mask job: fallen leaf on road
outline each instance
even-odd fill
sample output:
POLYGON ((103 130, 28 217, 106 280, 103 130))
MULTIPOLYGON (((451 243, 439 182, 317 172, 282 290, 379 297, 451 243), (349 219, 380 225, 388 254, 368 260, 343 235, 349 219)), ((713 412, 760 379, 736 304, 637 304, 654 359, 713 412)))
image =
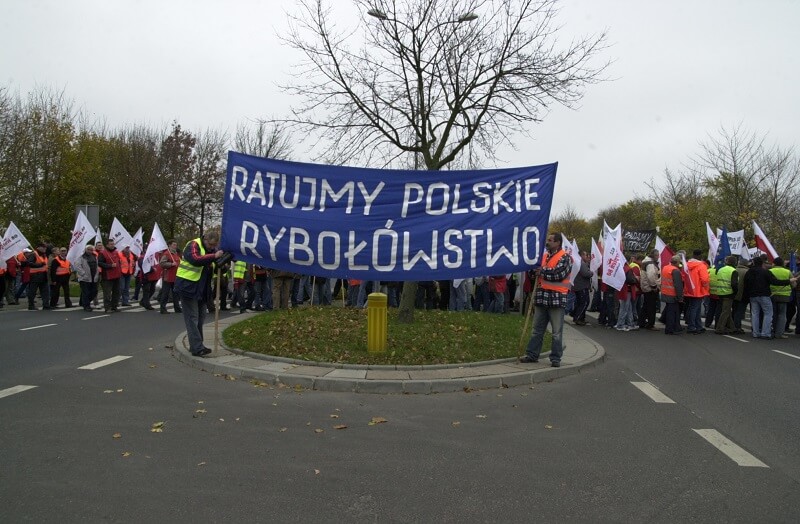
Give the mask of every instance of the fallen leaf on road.
POLYGON ((553 426, 551 425, 545 425, 544 428, 550 430, 548 429, 553 429, 553 426))
POLYGON ((122 457, 128 457, 132 455, 132 453, 127 451, 126 451, 121 454, 122 457))
POLYGON ((103 393, 106 394, 114 393, 114 391, 112 390, 104 390, 103 393))
POLYGON ((476 415, 476 418, 482 419, 486 419, 488 417, 485 415, 479 414, 481 415, 476 415))
POLYGON ((149 347, 148 350, 149 351, 153 351, 154 348, 153 347, 149 347))
POLYGON ((148 364, 148 367, 151 369, 153 369, 157 367, 156 364, 148 364))
POLYGON ((454 427, 460 426, 460 421, 453 421, 452 424, 453 428, 454 427))
POLYGON ((201 400, 196 403, 200 404, 204 404, 204 401, 201 400))
POLYGON ((202 466, 206 465, 206 462, 201 462, 196 465, 198 466, 202 466))
POLYGON ((235 381, 237 380, 235 376, 227 374, 225 375, 225 379, 231 381, 235 381))
POLYGON ((379 424, 388 422, 386 418, 380 417, 372 417, 371 421, 367 424, 371 426, 379 424))
POLYGON ((165 425, 165 422, 161 421, 152 424, 150 432, 159 433, 163 432, 163 429, 165 425))
POLYGON ((279 429, 279 432, 286 432, 288 428, 284 427, 283 427, 279 429))
POLYGON ((346 429, 348 426, 345 424, 339 424, 334 426, 333 427, 333 428, 339 430, 346 429))
POLYGON ((316 469, 314 471, 316 475, 319 475, 320 474, 320 470, 316 469))
POLYGON ((114 433, 112 436, 112 438, 116 439, 120 439, 122 437, 121 433, 114 433))
POLYGON ((207 410, 205 409, 198 409, 194 412, 197 413, 202 414, 207 413, 207 410))
POLYGON ((164 347, 167 349, 171 349, 174 348, 174 345, 165 345, 164 347))
POLYGON ((117 389, 116 392, 119 393, 123 392, 125 390, 121 389, 117 389))
POLYGON ((339 417, 340 416, 336 414, 332 414, 331 413, 330 418, 334 419, 338 419, 339 417))
POLYGON ((324 431, 324 430, 320 428, 316 428, 315 430, 314 428, 314 432, 320 434, 318 433, 323 433, 324 431))
POLYGON ((219 421, 223 422, 226 420, 223 418, 219 418, 219 421))

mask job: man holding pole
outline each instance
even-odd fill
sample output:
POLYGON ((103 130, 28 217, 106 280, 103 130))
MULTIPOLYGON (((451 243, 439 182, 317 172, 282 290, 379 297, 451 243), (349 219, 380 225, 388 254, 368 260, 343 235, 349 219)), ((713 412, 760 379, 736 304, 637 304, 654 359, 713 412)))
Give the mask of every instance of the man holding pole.
POLYGON ((203 327, 207 302, 212 299, 211 285, 214 265, 225 253, 220 250, 216 250, 219 242, 219 232, 206 232, 202 237, 189 241, 185 247, 182 258, 179 263, 173 291, 176 295, 180 296, 190 349, 193 356, 203 357, 211 353, 211 349, 204 346, 203 341, 203 327))
POLYGON ((549 321, 552 332, 552 341, 550 357, 552 367, 560 367, 563 353, 562 336, 565 310, 570 283, 569 277, 572 269, 572 258, 562 247, 562 233, 550 233, 547 238, 547 250, 543 257, 541 267, 534 272, 537 278, 534 295, 533 333, 526 349, 526 354, 518 359, 522 363, 537 363, 542 349, 544 335, 549 321))

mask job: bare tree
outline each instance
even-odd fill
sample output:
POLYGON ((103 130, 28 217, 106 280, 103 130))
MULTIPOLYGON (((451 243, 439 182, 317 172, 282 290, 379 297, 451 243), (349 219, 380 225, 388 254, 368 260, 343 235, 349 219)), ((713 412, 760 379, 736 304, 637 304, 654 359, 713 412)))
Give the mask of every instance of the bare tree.
MULTIPOLYGON (((485 158, 494 159, 500 143, 511 143, 514 133, 528 133, 528 125, 541 120, 552 103, 572 107, 581 97, 585 86, 599 81, 606 64, 591 64, 605 45, 605 33, 576 39, 563 46, 557 41, 556 0, 352 0, 358 14, 359 25, 354 29, 337 29, 325 0, 299 0, 300 13, 291 17, 291 30, 285 41, 305 55, 293 83, 284 88, 304 102, 293 110, 293 117, 285 120, 318 139, 321 156, 370 165, 406 167, 410 156, 416 169, 438 170, 459 159, 466 164, 477 165, 485 158)), ((415 283, 405 284, 399 318, 404 321, 412 321, 415 283)))
POLYGON ((234 146, 237 151, 256 156, 275 159, 288 159, 293 153, 291 134, 284 123, 260 121, 253 125, 241 124, 237 126, 234 142, 234 146))
POLYGON ((195 161, 193 167, 193 172, 188 184, 189 200, 187 205, 192 214, 194 223, 198 226, 198 231, 202 234, 205 229, 206 220, 216 220, 221 214, 222 200, 225 178, 225 154, 227 143, 227 137, 220 130, 209 130, 196 136, 196 144, 194 150, 195 161))

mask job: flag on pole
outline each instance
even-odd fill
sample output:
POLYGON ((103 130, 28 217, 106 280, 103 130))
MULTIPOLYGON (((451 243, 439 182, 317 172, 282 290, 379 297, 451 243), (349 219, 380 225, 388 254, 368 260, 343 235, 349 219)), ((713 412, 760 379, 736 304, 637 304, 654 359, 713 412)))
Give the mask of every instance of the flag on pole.
POLYGON ((617 290, 621 289, 625 282, 625 276, 624 267, 627 263, 617 240, 609 231, 604 239, 604 250, 602 264, 602 275, 603 283, 617 290))
POLYGON ((753 226, 756 246, 762 251, 766 253, 771 263, 778 255, 778 254, 764 233, 753 219, 753 226))
POLYGON ((133 242, 133 239, 129 233, 117 218, 115 216, 109 234, 110 239, 114 240, 116 247, 121 250, 127 246, 132 246, 133 242))
POLYGON ((151 268, 158 264, 157 255, 168 248, 167 244, 163 236, 157 223, 155 223, 151 237, 144 257, 142 261, 142 270, 144 274, 150 272, 151 268))
POLYGON ((137 231, 132 240, 131 248, 131 252, 138 258, 142 253, 144 248, 143 243, 143 231, 141 226, 137 231))
POLYGON ((591 271, 594 275, 597 271, 597 269, 601 267, 602 263, 602 251, 595 240, 592 237, 591 257, 589 265, 591 271))
POLYGON ((6 260, 16 255, 31 244, 20 231, 13 221, 11 221, 5 233, 0 240, 0 268, 4 269, 7 267, 6 260))
POLYGON ((707 236, 709 248, 708 255, 707 259, 711 261, 715 261, 717 256, 720 244, 720 237, 715 234, 710 226, 708 222, 706 222, 707 236))
POLYGON ((660 267, 662 268, 670 264, 671 260, 675 253, 664 242, 659 236, 656 236, 656 242, 655 247, 659 254, 660 267))
POLYGON ((719 269, 725 265, 725 260, 727 256, 731 255, 731 250, 727 230, 724 225, 720 236, 719 247, 715 252, 716 254, 713 260, 715 269, 719 269))
POLYGON ((570 283, 572 284, 580 270, 581 265, 581 261, 577 245, 574 241, 571 244, 562 232, 562 247, 570 256, 572 260, 572 268, 569 277, 570 283))
POLYGON ((789 264, 789 268, 793 275, 797 273, 797 258, 796 256, 797 252, 793 251, 790 256, 789 264))
POLYGON ((102 240, 101 232, 99 226, 98 226, 95 233, 94 241, 95 245, 97 243, 103 243, 102 240))
POLYGON ((73 229, 66 259, 74 265, 83 254, 85 249, 86 244, 90 243, 96 233, 92 225, 82 211, 80 210, 73 229))
POLYGON ((694 290, 694 284, 691 277, 689 270, 687 261, 683 252, 681 252, 680 255, 682 266, 681 271, 686 275, 684 281, 688 282, 688 287, 694 290))

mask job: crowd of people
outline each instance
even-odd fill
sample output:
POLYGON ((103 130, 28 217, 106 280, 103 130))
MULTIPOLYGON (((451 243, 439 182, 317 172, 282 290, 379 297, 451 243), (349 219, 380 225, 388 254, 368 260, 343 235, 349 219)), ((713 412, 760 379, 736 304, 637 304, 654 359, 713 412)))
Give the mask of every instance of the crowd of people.
MULTIPOLYGON (((746 334, 742 324, 749 306, 752 337, 761 339, 788 338, 791 323, 798 311, 797 275, 793 274, 784 260, 778 257, 770 261, 766 255, 760 255, 749 261, 734 255, 726 257, 723 264, 716 268, 698 248, 687 260, 687 253, 678 252, 661 268, 659 251, 653 249, 646 257, 635 253, 625 268, 626 280, 621 290, 610 288, 600 280, 590 310, 598 312, 598 324, 621 331, 629 331, 641 329, 659 330, 655 325, 657 314, 664 325, 664 333, 670 335, 685 333, 699 335, 711 329, 720 335, 746 334)), ((573 318, 578 326, 586 321, 579 316, 573 318)), ((795 333, 800 335, 800 327, 795 327, 795 333)))

